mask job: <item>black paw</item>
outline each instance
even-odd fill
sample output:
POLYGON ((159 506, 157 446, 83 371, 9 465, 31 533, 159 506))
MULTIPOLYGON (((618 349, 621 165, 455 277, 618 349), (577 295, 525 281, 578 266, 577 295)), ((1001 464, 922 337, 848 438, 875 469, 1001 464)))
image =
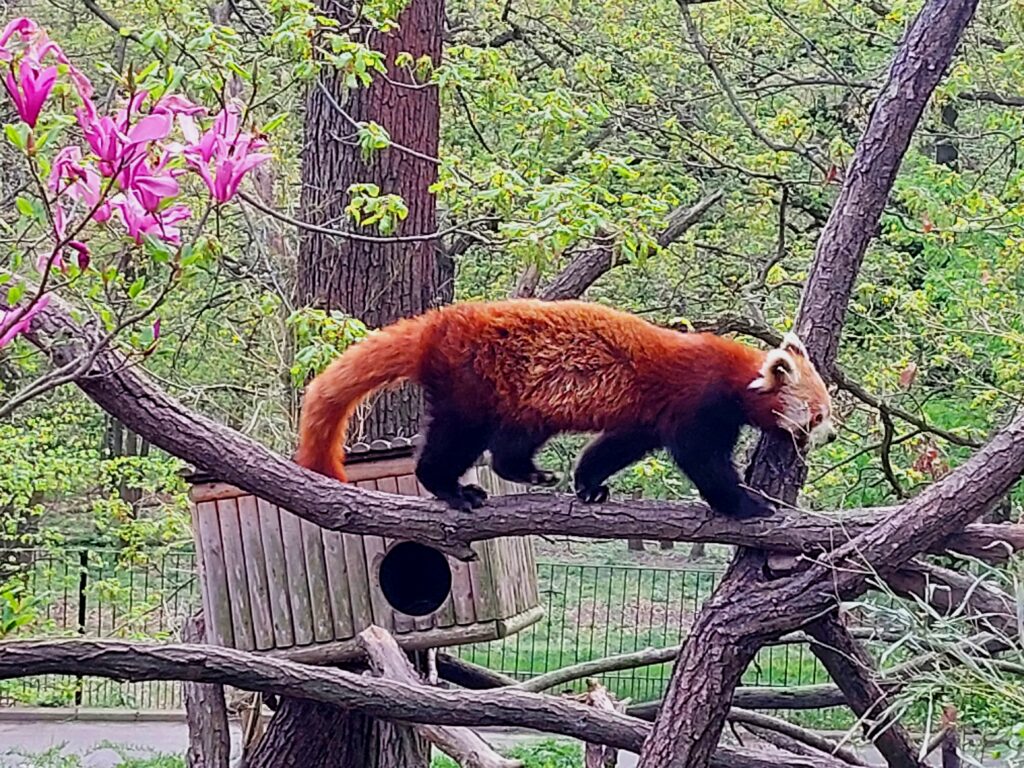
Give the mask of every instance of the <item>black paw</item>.
POLYGON ((466 500, 470 505, 474 509, 482 507, 488 496, 487 492, 479 486, 474 484, 467 484, 460 487, 460 491, 462 498, 466 500))
POLYGON ((577 487, 576 494, 579 499, 585 503, 603 503, 607 501, 609 497, 609 488, 605 485, 600 485, 593 487, 577 487))
POLYGON ((773 516, 777 510, 773 504, 761 496, 749 495, 744 494, 739 500, 735 508, 728 511, 727 514, 736 519, 749 519, 767 517, 773 516))
POLYGON ((528 484, 543 487, 551 487, 557 484, 560 478, 556 473, 544 470, 537 470, 531 474, 527 480, 528 484))
POLYGON ((470 484, 459 487, 453 495, 438 495, 437 498, 447 504, 450 508, 461 511, 470 511, 482 507, 487 497, 486 491, 478 486, 470 484))

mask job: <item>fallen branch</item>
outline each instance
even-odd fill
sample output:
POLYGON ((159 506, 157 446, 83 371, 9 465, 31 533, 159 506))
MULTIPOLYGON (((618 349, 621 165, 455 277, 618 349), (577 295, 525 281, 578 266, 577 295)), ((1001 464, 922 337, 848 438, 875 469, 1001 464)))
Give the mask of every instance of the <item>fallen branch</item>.
POLYGON ((850 765, 861 766, 868 765, 853 752, 825 737, 782 719, 743 709, 734 706, 731 710, 728 718, 731 722, 754 726, 759 728, 778 732, 814 749, 836 758, 850 765))
MULTIPOLYGON (((464 768, 521 768, 521 761, 504 758, 476 733, 468 728, 427 725, 419 725, 414 728, 421 736, 447 754, 464 768)), ((370 626, 358 635, 359 643, 369 658, 371 667, 380 677, 411 685, 423 685, 421 680, 391 634, 378 626, 370 626)))
MULTIPOLYGON (((620 713, 624 710, 625 702, 614 701, 605 687, 594 680, 588 680, 587 687, 588 689, 584 699, 585 704, 597 710, 620 713)), ((584 764, 585 768, 614 768, 618 763, 618 751, 602 744, 588 742, 585 746, 585 757, 584 764)))

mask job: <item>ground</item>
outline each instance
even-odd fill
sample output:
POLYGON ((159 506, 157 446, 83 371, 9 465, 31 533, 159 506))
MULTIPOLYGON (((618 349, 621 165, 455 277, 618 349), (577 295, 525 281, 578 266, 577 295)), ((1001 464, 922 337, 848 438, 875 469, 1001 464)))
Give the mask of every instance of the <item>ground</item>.
MULTIPOLYGON (((114 722, 99 720, 43 720, 18 718, 0 720, 0 768, 19 768, 29 765, 24 756, 37 754, 63 745, 62 754, 81 756, 80 762, 71 763, 54 760, 46 765, 57 768, 111 768, 123 762, 126 757, 151 757, 161 754, 183 754, 187 746, 187 729, 180 718, 114 722)), ((493 730, 483 730, 484 737, 499 750, 524 742, 541 738, 536 735, 493 730)), ((858 750, 870 765, 885 765, 877 753, 867 748, 858 750)), ((632 768, 637 764, 635 755, 622 753, 619 760, 618 768, 632 768)), ((237 724, 232 723, 233 752, 237 752, 238 742, 237 724)), ((987 759, 981 764, 986 768, 1003 768, 1005 764, 987 759)))

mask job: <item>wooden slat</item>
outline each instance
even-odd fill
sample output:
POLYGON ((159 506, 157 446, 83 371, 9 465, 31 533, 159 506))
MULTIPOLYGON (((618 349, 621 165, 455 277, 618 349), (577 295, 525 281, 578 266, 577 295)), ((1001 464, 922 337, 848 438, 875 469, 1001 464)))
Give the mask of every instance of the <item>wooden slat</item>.
POLYGON ((203 552, 203 559, 209 593, 209 612, 206 616, 209 638, 214 644, 227 647, 234 647, 234 635, 232 625, 231 604, 218 515, 215 502, 199 502, 197 506, 197 520, 199 532, 199 547, 203 552))
MULTIPOLYGON (((191 502, 190 507, 193 537, 195 542, 197 575, 199 580, 201 602, 205 617, 210 617, 213 612, 209 590, 210 580, 208 576, 204 556, 204 548, 200 529, 199 516, 197 504, 191 502)), ((204 623, 204 641, 211 644, 216 644, 213 639, 210 620, 208 618, 204 623)))
POLYGON ((385 552, 385 541, 382 537, 372 536, 364 536, 363 540, 370 583, 370 598, 373 614, 374 623, 390 631, 394 629, 395 623, 394 619, 395 613, 384 597, 379 583, 378 572, 379 565, 385 552))
POLYGON ((518 613, 516 591, 518 587, 517 548, 515 540, 511 538, 503 538, 493 541, 493 560, 495 564, 494 578, 496 588, 500 602, 500 616, 505 619, 518 613))
POLYGON ((472 585, 474 608, 477 621, 485 621, 497 618, 496 594, 493 582, 490 543, 485 541, 473 543, 472 548, 478 555, 476 560, 469 563, 470 578, 472 585))
POLYGON ((368 481, 387 476, 396 476, 413 473, 417 461, 412 457, 406 457, 376 461, 363 462, 346 465, 345 472, 349 482, 354 483, 358 486, 361 481, 368 481))
MULTIPOLYGON (((418 631, 426 631, 435 626, 451 626, 454 622, 454 614, 450 605, 449 598, 442 607, 432 615, 413 618, 414 629, 418 631), (449 617, 447 623, 439 625, 440 616, 445 610, 447 605, 449 617)), ((418 494, 415 474, 405 474, 396 478, 397 488, 397 494, 413 496, 418 494)))
POLYGON ((257 499, 262 547, 265 558, 270 600, 269 604, 274 634, 275 648, 287 648, 295 645, 295 640, 291 610, 290 590, 280 520, 280 511, 276 506, 262 499, 257 499))
POLYGON ((348 597, 353 623, 353 630, 356 634, 363 629, 373 624, 373 615, 370 597, 370 586, 363 537, 353 534, 342 534, 347 570, 348 584, 348 597))
POLYGON ((355 633, 353 623, 348 570, 346 559, 343 534, 336 531, 320 530, 323 544, 334 634, 335 639, 341 640, 354 637, 355 633))
POLYGON ((524 545, 526 549, 527 563, 527 572, 529 577, 526 583, 527 589, 527 608, 529 609, 540 605, 540 600, 537 567, 532 537, 523 537, 524 545))
POLYGON ((215 502, 221 531, 221 536, 227 579, 235 647, 241 650, 254 650, 255 644, 245 558, 242 544, 236 499, 228 499, 215 502))
POLYGON ((250 494, 236 499, 243 550, 243 556, 246 564, 255 647, 260 650, 272 649, 275 644, 275 636, 270 604, 270 594, 265 557, 263 549, 259 515, 256 498, 250 494))
MULTIPOLYGON (((377 571, 385 550, 385 543, 383 537, 373 536, 364 536, 363 541, 365 559, 370 588, 369 593, 374 623, 390 631, 394 630, 394 612, 383 596, 380 587, 377 571)), ((375 479, 362 481, 355 483, 358 487, 376 490, 378 481, 375 479)))
POLYGON ((320 527, 304 519, 300 519, 300 527, 302 536, 306 575, 309 587, 314 635, 317 642, 325 642, 334 639, 333 620, 330 607, 330 597, 320 527))
POLYGON ((213 482, 193 486, 190 490, 189 495, 191 500, 196 503, 200 502, 220 500, 234 498, 241 496, 248 495, 246 492, 230 484, 219 482, 213 482))
MULTIPOLYGON (((394 630, 397 633, 406 633, 414 630, 414 624, 413 617, 403 613, 397 610, 393 610, 394 630)), ((399 490, 397 478, 390 476, 381 476, 376 480, 378 490, 384 492, 394 494, 398 494, 399 490)), ((396 540, 389 538, 384 540, 385 549, 389 549, 396 540)))
POLYGON ((469 564, 450 557, 449 562, 452 567, 453 575, 453 581, 451 601, 456 625, 464 625, 474 623, 477 619, 475 611, 471 576, 469 564))
POLYGON ((306 567, 302 543, 301 519, 286 510, 280 510, 280 520, 287 575, 288 591, 290 598, 292 621, 296 645, 308 645, 316 640, 313 625, 312 603, 305 571, 306 567))

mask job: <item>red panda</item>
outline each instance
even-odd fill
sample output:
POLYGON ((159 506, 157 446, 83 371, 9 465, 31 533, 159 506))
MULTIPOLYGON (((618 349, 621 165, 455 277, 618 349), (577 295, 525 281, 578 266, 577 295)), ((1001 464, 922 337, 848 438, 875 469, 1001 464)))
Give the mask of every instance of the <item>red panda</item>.
POLYGON ((477 486, 459 484, 460 477, 485 450, 491 450, 493 471, 510 481, 550 487, 558 477, 534 465, 534 454, 554 434, 564 432, 600 432, 583 452, 574 470, 575 493, 586 503, 608 499, 607 478, 656 449, 664 446, 711 507, 738 518, 772 514, 771 504, 742 487, 731 457, 742 426, 786 430, 802 447, 833 437, 830 396, 799 338, 789 333, 778 348, 767 352, 713 334, 689 334, 661 328, 630 314, 588 302, 520 300, 453 304, 385 327, 349 348, 309 385, 305 394, 296 463, 344 482, 342 442, 355 406, 373 390, 408 379, 424 388, 428 425, 415 473, 425 488, 452 507, 463 510, 481 506, 487 494, 477 486))

